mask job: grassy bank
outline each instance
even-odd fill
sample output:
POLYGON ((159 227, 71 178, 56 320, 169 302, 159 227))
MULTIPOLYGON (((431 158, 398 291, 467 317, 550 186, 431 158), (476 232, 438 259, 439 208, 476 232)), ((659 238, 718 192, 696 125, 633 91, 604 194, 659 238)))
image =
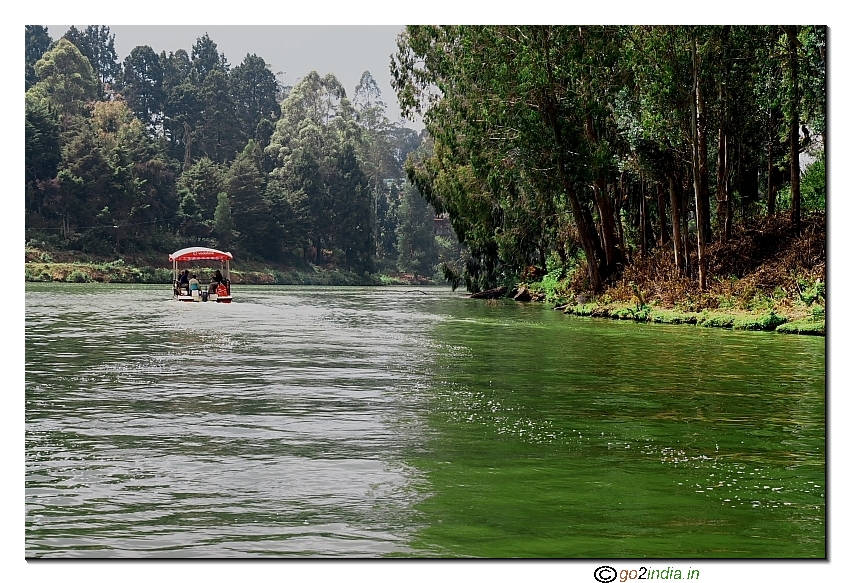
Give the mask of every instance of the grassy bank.
POLYGON ((564 273, 564 269, 552 270, 538 281, 525 283, 533 295, 541 296, 567 314, 650 322, 798 334, 826 335, 825 216, 806 217, 801 226, 794 226, 785 218, 764 219, 755 224, 737 229, 729 244, 716 243, 709 247, 707 255, 710 279, 706 290, 700 290, 696 278, 687 276, 677 271, 670 247, 660 247, 646 257, 635 255, 627 266, 609 281, 604 293, 594 294, 587 291, 587 282, 582 280, 582 265, 564 273))
MULTIPOLYGON (((163 266, 162 257, 140 255, 110 260, 72 252, 60 253, 27 247, 25 251, 25 281, 33 282, 102 283, 125 283, 168 284, 172 283, 172 268, 163 266)), ((244 260, 231 269, 231 279, 234 284, 251 285, 330 285, 334 286, 357 285, 433 285, 432 280, 407 274, 393 274, 385 275, 361 274, 311 266, 301 269, 292 269, 244 260)), ((196 272, 201 282, 210 281, 215 267, 197 267, 189 265, 196 272)))
POLYGON ((810 310, 800 309, 791 314, 779 314, 772 310, 757 312, 750 312, 738 310, 706 310, 699 312, 691 312, 646 305, 613 302, 607 305, 592 302, 555 307, 566 314, 583 316, 602 317, 640 322, 672 324, 687 324, 696 326, 756 331, 773 331, 784 333, 824 336, 826 328, 825 311, 822 306, 814 306, 810 310))

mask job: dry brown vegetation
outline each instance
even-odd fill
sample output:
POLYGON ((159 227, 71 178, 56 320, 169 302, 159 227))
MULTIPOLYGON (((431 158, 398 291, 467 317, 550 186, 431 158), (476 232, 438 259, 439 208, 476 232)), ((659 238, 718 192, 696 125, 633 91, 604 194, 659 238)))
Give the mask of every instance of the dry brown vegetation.
MULTIPOLYGON (((744 310, 757 310, 759 301, 769 298, 771 307, 793 316, 801 316, 800 301, 805 291, 805 283, 826 282, 826 215, 820 214, 804 218, 800 227, 795 227, 787 216, 766 219, 737 228, 729 243, 714 242, 708 247, 709 289, 701 293, 696 278, 683 277, 676 272, 672 248, 661 248, 647 258, 637 257, 599 299, 604 302, 631 302, 637 297, 645 303, 667 308, 677 307, 695 311, 720 308, 744 310)), ((692 267, 696 269, 696 257, 692 257, 692 267)))

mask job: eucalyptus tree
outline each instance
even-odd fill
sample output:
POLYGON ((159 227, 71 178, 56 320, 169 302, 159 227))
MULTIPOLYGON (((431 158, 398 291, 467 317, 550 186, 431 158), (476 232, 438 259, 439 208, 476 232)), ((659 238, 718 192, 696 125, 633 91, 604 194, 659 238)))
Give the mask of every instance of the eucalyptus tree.
POLYGON ((825 98, 826 76, 826 27, 814 26, 787 25, 779 27, 783 33, 781 39, 786 51, 784 62, 786 93, 785 115, 788 123, 788 134, 790 165, 791 214, 792 222, 799 226, 801 219, 801 206, 800 183, 801 175, 800 154, 811 142, 810 131, 807 126, 815 126, 824 133, 826 129, 825 119, 826 105, 825 98), (800 136, 801 128, 805 136, 801 143, 800 136))
POLYGON ((397 267, 399 271, 428 276, 432 275, 438 258, 438 250, 434 232, 434 212, 412 183, 406 183, 402 190, 402 199, 398 210, 399 220, 397 229, 398 247, 397 267))
POLYGON ((88 59, 82 55, 78 48, 66 39, 62 38, 35 63, 34 70, 39 80, 29 88, 28 94, 48 101, 61 117, 84 114, 88 103, 96 100, 99 94, 99 82, 88 59))
MULTIPOLYGON (((587 65, 576 51, 586 46, 583 27, 466 27, 409 27, 398 39, 398 50, 391 64, 393 81, 405 114, 423 113, 427 129, 435 141, 434 155, 443 159, 436 165, 446 178, 451 171, 455 178, 443 183, 431 172, 431 185, 422 184, 429 172, 412 173, 413 178, 438 211, 447 210, 459 239, 490 268, 502 260, 516 268, 547 248, 566 227, 566 216, 577 232, 587 263, 590 286, 599 291, 612 269, 592 215, 594 180, 607 172, 600 151, 605 149, 592 127, 595 103, 589 99, 587 65), (521 210, 529 219, 516 220, 505 214, 504 209, 521 210), (520 252, 505 257, 506 245, 496 238, 508 239, 520 252), (460 217, 464 214, 477 217, 468 224, 460 217)), ((612 234, 609 247, 613 253, 617 246, 612 234)))
POLYGON ((371 241, 371 230, 368 219, 372 205, 367 183, 362 183, 362 163, 356 155, 361 139, 361 129, 357 123, 354 109, 346 96, 344 88, 332 73, 321 78, 314 70, 300 81, 281 105, 281 115, 265 152, 277 163, 272 173, 289 193, 303 193, 309 213, 309 236, 313 250, 312 259, 318 264, 324 263, 324 250, 338 253, 352 269, 366 269, 369 263, 362 259, 364 240, 371 241), (361 232, 349 229, 349 217, 357 217, 361 225, 361 232))
POLYGON ((363 161, 364 170, 368 178, 373 205, 371 222, 373 226, 373 236, 376 249, 381 247, 378 226, 381 221, 380 212, 388 208, 387 199, 389 191, 386 180, 398 176, 399 164, 393 157, 389 134, 392 125, 386 115, 386 105, 383 101, 380 88, 369 71, 364 71, 356 88, 352 102, 356 112, 358 122, 362 129, 362 139, 360 143, 360 156, 363 161))
POLYGON ((679 268, 686 268, 688 258, 687 203, 681 209, 676 190, 681 173, 690 174, 697 227, 697 249, 700 286, 704 289, 707 284, 707 246, 711 238, 708 184, 708 115, 706 93, 714 89, 704 73, 711 60, 711 30, 697 27, 661 26, 625 27, 630 65, 639 102, 639 123, 643 137, 656 144, 656 148, 670 156, 670 163, 666 165, 673 213, 674 245, 680 241, 676 231, 682 229, 683 254, 676 253, 679 268))
POLYGON ((820 135, 822 141, 821 146, 826 149, 827 122, 826 117, 826 99, 827 27, 822 25, 802 26, 798 38, 800 44, 801 68, 800 72, 801 82, 801 112, 806 125, 816 134, 820 135))

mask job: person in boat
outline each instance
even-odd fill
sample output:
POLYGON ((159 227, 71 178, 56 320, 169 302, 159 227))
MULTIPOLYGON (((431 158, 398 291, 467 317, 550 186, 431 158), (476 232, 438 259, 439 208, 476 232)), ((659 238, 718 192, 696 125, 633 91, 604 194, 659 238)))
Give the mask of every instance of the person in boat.
POLYGON ((220 270, 216 269, 209 287, 209 293, 216 293, 216 290, 219 284, 223 283, 224 279, 222 275, 220 270))
POLYGON ((178 287, 180 290, 184 289, 189 290, 189 273, 188 269, 186 270, 181 270, 178 281, 178 287))
POLYGON ((188 282, 190 293, 191 294, 192 292, 200 289, 199 284, 199 282, 195 274, 191 274, 190 278, 188 282))

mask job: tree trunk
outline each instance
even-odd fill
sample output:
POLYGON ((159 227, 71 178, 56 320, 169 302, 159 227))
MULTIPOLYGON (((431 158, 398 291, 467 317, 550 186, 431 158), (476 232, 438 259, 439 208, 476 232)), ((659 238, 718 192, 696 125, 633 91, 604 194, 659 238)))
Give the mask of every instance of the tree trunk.
POLYGON ((685 196, 684 194, 687 190, 686 185, 683 185, 681 201, 683 202, 682 213, 682 220, 684 247, 685 272, 688 278, 692 276, 692 261, 691 263, 692 250, 689 232, 689 205, 690 197, 685 196))
POLYGON ((770 216, 774 215, 776 210, 776 202, 778 187, 775 165, 776 143, 776 131, 775 126, 777 114, 775 108, 771 108, 769 114, 769 129, 768 152, 768 167, 767 174, 768 184, 767 211, 770 216))
POLYGON ((695 38, 691 37, 691 44, 693 71, 693 85, 691 99, 692 120, 691 134, 693 179, 696 217, 697 223, 697 247, 699 271, 699 282, 700 290, 707 290, 707 274, 706 247, 708 243, 707 216, 706 217, 707 198, 704 188, 708 180, 703 181, 706 168, 703 156, 705 147, 703 127, 705 123, 702 100, 698 81, 695 38))
POLYGON ((661 183, 657 183, 656 187, 658 200, 659 223, 660 237, 660 242, 662 246, 666 246, 670 240, 670 236, 668 230, 666 213, 667 213, 664 189, 661 183))
POLYGON ((677 270, 680 274, 684 272, 683 249, 682 250, 680 206, 678 191, 676 187, 676 179, 672 173, 668 175, 668 181, 671 209, 672 221, 673 239, 674 257, 677 270))
POLYGON ((599 213, 603 245, 606 257, 607 265, 611 268, 620 262, 620 256, 615 229, 614 215, 611 201, 607 191, 607 183, 603 177, 594 182, 593 188, 598 215, 599 213))
POLYGON ((559 169, 561 173, 562 181, 570 203, 574 218, 581 242, 588 264, 588 275, 594 292, 598 292, 602 290, 602 282, 603 280, 595 246, 593 240, 595 237, 595 232, 592 236, 589 231, 591 223, 586 222, 587 209, 582 206, 577 197, 565 174, 564 164, 559 154, 559 169))
POLYGON ((706 246, 712 242, 712 235, 710 205, 708 184, 707 117, 704 95, 698 81, 697 83, 697 133, 699 149, 698 153, 699 167, 700 197, 700 213, 704 220, 699 227, 702 231, 706 246))
POLYGON ((185 147, 183 169, 184 172, 191 168, 191 163, 192 134, 189 126, 187 122, 184 122, 184 135, 183 135, 185 147))
POLYGON ((790 127, 790 147, 791 189, 791 217, 794 225, 799 226, 801 218, 800 183, 799 142, 799 109, 798 86, 798 63, 796 25, 791 25, 786 28, 789 45, 789 59, 791 83, 791 97, 790 110, 791 114, 790 127))
POLYGON ((621 245, 621 256, 624 261, 629 262, 629 257, 628 250, 626 246, 622 221, 622 215, 621 211, 623 203, 625 199, 624 184, 624 173, 621 172, 618 187, 619 195, 615 205, 615 214, 617 223, 618 235, 619 241, 621 245))
POLYGON ((598 292, 602 291, 604 254, 597 253, 600 247, 599 238, 592 221, 588 221, 589 212, 585 206, 581 204, 566 171, 565 152, 559 120, 555 105, 557 101, 554 94, 554 82, 549 47, 548 30, 542 30, 541 36, 547 73, 548 89, 548 95, 542 100, 543 120, 552 132, 555 144, 558 173, 564 191, 567 195, 588 265, 588 274, 593 291, 598 292))
POLYGON ((643 177, 641 175, 641 183, 639 204, 640 218, 641 248, 641 257, 647 257, 647 239, 646 216, 646 206, 645 185, 643 177))
POLYGON ((728 201, 727 176, 727 165, 728 161, 727 150, 727 137, 725 127, 722 121, 718 133, 718 148, 717 161, 716 184, 716 196, 717 206, 716 211, 721 230, 720 240, 724 243, 728 241, 728 236, 726 230, 728 201))

